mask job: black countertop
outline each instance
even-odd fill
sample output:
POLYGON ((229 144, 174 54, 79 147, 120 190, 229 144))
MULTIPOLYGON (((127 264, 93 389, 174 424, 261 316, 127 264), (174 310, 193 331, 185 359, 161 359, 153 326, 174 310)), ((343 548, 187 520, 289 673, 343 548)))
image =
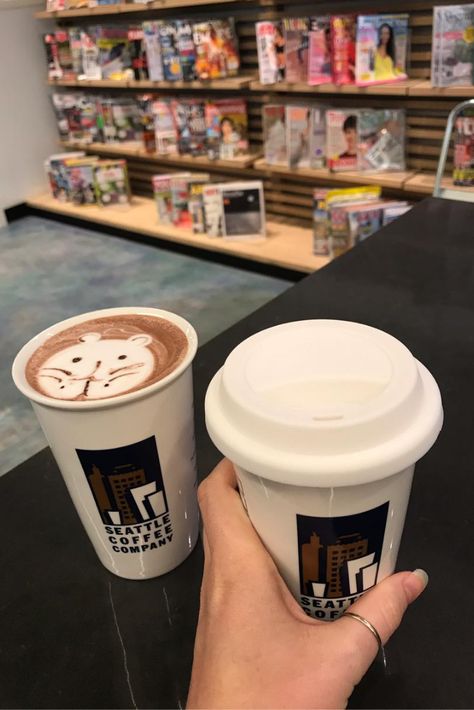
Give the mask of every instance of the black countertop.
MULTIPOLYGON (((474 579, 473 493, 474 413, 474 205, 427 198, 412 211, 318 273, 308 277, 201 348, 195 360, 195 394, 199 471, 203 478, 220 457, 204 432, 203 399, 209 380, 235 344, 260 329, 291 320, 322 317, 359 321, 385 330, 401 340, 430 369, 440 385, 445 409, 445 425, 437 444, 418 465, 398 562, 398 569, 425 568, 431 576, 427 591, 413 606, 387 648, 387 669, 378 659, 351 698, 351 708, 465 708, 474 706, 473 666, 474 607, 470 594, 474 579)), ((124 581, 110 574, 100 565, 75 512, 48 448, 0 479, 0 708, 173 708, 185 706, 191 664, 203 559, 201 543, 181 567, 163 577, 144 582, 124 581)))

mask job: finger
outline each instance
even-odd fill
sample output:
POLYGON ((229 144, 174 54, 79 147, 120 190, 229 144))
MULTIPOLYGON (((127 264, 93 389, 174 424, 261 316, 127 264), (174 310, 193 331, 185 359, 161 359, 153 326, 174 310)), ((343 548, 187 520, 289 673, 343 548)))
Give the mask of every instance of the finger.
MULTIPOLYGON (((413 602, 424 590, 428 581, 428 575, 422 570, 416 570, 412 572, 404 572, 393 575, 387 578, 368 591, 347 610, 356 613, 369 621, 376 629, 381 639, 382 645, 386 643, 398 627, 409 604, 413 602)), ((345 635, 349 634, 362 655, 362 659, 370 663, 376 655, 378 648, 377 640, 370 630, 354 619, 343 615, 335 624, 345 625, 345 635)))

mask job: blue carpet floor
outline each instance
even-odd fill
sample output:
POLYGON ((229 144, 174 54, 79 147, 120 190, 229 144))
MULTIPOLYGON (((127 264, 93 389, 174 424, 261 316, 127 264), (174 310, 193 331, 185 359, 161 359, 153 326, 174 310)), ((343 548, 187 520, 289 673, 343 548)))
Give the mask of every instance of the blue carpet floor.
POLYGON ((7 471, 44 447, 46 443, 29 404, 16 389, 11 380, 10 367, 16 353, 24 343, 39 331, 60 320, 82 312, 102 308, 127 305, 152 306, 174 311, 191 321, 197 330, 201 344, 290 287, 287 281, 251 273, 162 250, 155 247, 121 239, 90 230, 60 224, 36 217, 28 217, 0 230, 0 475, 7 471))

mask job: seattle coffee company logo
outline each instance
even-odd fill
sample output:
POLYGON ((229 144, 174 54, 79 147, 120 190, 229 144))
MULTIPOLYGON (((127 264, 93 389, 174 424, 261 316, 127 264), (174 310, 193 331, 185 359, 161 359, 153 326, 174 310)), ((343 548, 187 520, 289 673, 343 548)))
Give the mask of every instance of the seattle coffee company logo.
POLYGON ((173 532, 155 437, 153 436, 139 442, 114 449, 96 450, 76 450, 113 551, 127 554, 140 553, 158 548, 172 542, 173 532))
POLYGON ((376 584, 381 556, 389 504, 387 502, 376 508, 359 514, 331 518, 297 515, 297 525, 301 603, 305 612, 310 616, 325 620, 335 619, 365 591, 376 584))

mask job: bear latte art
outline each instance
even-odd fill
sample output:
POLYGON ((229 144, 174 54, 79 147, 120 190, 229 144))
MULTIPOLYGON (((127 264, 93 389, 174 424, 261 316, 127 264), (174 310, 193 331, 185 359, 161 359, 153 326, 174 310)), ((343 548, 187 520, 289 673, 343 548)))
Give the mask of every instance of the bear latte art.
POLYGON ((26 366, 26 376, 30 385, 41 394, 56 399, 82 401, 106 399, 144 388, 162 379, 171 373, 185 357, 188 347, 186 335, 178 326, 163 318, 143 315, 116 315, 89 320, 73 326, 52 336, 34 352, 26 366))

